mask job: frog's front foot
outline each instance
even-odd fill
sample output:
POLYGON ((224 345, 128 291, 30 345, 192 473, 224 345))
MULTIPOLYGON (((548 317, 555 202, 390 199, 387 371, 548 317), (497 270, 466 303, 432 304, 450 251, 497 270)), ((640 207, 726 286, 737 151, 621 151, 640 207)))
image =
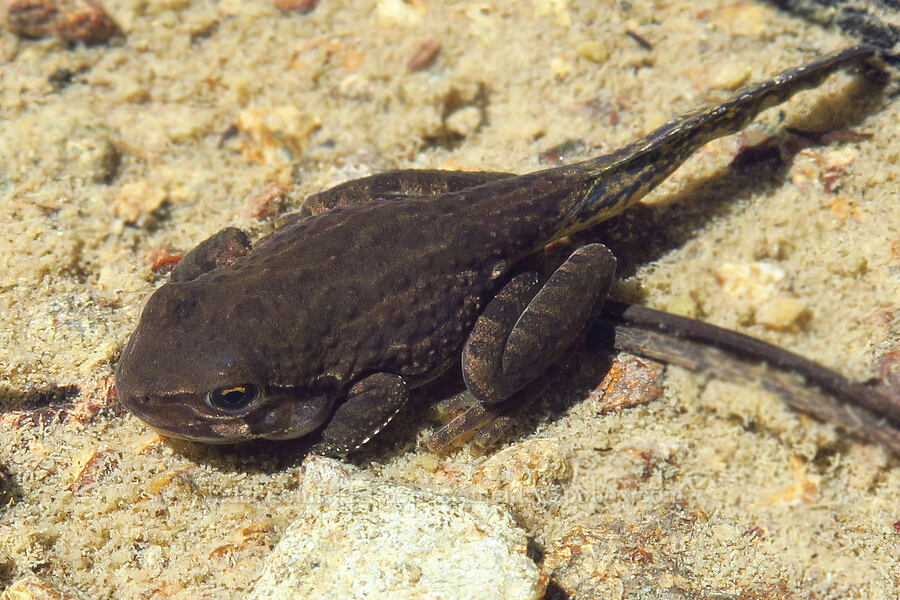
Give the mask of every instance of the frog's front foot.
POLYGON ((346 401, 337 408, 322 433, 322 441, 311 447, 313 453, 336 458, 342 458, 360 447, 382 430, 406 403, 408 398, 407 385, 401 376, 387 373, 375 373, 362 379, 351 387, 346 401))

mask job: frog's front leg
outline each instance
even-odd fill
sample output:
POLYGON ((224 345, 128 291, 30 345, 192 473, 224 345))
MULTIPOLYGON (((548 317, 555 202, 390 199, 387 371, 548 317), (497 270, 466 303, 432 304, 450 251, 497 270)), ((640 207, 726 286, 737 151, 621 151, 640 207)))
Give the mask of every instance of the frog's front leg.
POLYGON ((600 243, 577 248, 542 286, 534 273, 524 273, 515 277, 493 298, 475 324, 462 352, 462 369, 467 391, 474 398, 474 405, 436 434, 428 446, 438 450, 445 442, 485 423, 493 415, 493 406, 510 397, 539 376, 581 337, 594 311, 604 298, 613 279, 616 261, 611 252, 600 243))
POLYGON ((347 399, 336 409, 332 417, 322 432, 322 440, 311 448, 314 453, 337 458, 342 457, 359 448, 382 430, 406 403, 408 399, 407 385, 401 376, 387 373, 374 373, 355 383, 349 390, 347 399))

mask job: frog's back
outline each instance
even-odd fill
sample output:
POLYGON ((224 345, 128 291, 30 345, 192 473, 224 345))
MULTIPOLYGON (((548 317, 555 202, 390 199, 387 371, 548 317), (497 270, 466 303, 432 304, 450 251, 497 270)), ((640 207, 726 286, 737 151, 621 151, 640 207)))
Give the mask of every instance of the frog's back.
POLYGON ((522 243, 510 244, 510 238, 522 239, 522 234, 493 221, 497 215, 477 213, 479 203, 462 193, 433 199, 378 201, 342 207, 284 226, 259 242, 254 250, 230 267, 198 281, 201 285, 228 288, 230 298, 255 297, 266 304, 235 316, 250 336, 282 340, 271 350, 280 356, 270 358, 283 364, 276 380, 295 385, 304 382, 286 380, 324 369, 345 382, 364 372, 382 371, 400 374, 414 382, 433 378, 457 353, 485 301, 521 250, 522 243), (296 364, 291 357, 303 358, 304 364, 296 364))

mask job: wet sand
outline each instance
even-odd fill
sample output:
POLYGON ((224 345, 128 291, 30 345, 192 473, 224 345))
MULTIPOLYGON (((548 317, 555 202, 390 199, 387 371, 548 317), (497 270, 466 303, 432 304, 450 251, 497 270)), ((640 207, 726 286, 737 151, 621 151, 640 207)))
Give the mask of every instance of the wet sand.
MULTIPOLYGON (((266 555, 295 516, 301 455, 290 447, 232 450, 165 441, 118 407, 110 384, 115 363, 148 294, 165 281, 164 262, 225 226, 238 225, 257 237, 314 191, 369 173, 407 167, 525 172, 614 150, 683 111, 728 97, 733 89, 855 42, 758 3, 610 4, 546 0, 444 5, 387 0, 343 4, 324 0, 309 13, 279 11, 268 2, 106 2, 126 37, 103 45, 71 47, 61 39, 21 40, 5 29, 0 38, 0 332, 0 463, 3 509, 0 531, 0 585, 32 573, 60 589, 87 598, 239 598, 255 583, 266 555)), ((682 591, 685 597, 896 598, 900 468, 888 452, 792 412, 756 386, 739 386, 670 367, 659 400, 607 414, 596 408, 597 352, 581 351, 574 358, 578 380, 557 377, 540 410, 509 439, 540 464, 566 462, 566 474, 524 496, 505 497, 483 477, 485 460, 465 450, 436 457, 414 446, 433 429, 413 407, 357 462, 379 476, 455 493, 504 499, 537 546, 554 557, 583 528, 606 532, 623 558, 620 572, 606 571, 607 582, 625 581, 629 572, 682 591)), ((609 234, 623 256, 619 296, 696 317, 782 345, 859 381, 875 377, 900 346, 897 306, 900 302, 900 135, 900 104, 852 75, 842 74, 766 113, 746 133, 710 143, 646 200, 658 209, 647 220, 627 219, 609 234), (772 136, 779 149, 733 165, 738 148, 772 136), (838 132, 816 144, 786 129, 838 132)))

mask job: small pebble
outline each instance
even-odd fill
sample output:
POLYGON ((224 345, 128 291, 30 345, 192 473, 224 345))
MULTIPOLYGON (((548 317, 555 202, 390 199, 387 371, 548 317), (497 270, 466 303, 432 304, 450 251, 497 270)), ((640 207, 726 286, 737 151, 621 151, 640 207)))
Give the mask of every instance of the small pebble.
POLYGON ((751 2, 741 2, 727 5, 716 13, 712 21, 728 34, 734 36, 758 37, 766 33, 769 26, 777 20, 774 10, 766 6, 751 2))
POLYGON ((77 143, 78 160, 84 171, 91 174, 91 178, 95 183, 110 184, 118 175, 122 160, 122 154, 115 145, 106 139, 93 139, 89 138, 77 143))
POLYGON ((738 64, 731 62, 725 62, 714 68, 709 81, 710 87, 729 90, 736 89, 748 80, 752 74, 752 70, 747 64, 738 64))
POLYGON ((610 50, 608 46, 600 42, 591 40, 583 42, 577 46, 576 51, 578 55, 591 61, 597 63, 604 63, 610 57, 610 50))
POLYGON ((105 43, 114 36, 122 35, 121 30, 100 4, 91 0, 14 0, 8 4, 7 21, 10 30, 24 37, 37 39, 56 34, 68 42, 82 42, 89 45, 105 43))
POLYGON ((71 69, 65 68, 59 68, 48 76, 48 82, 52 85, 54 89, 58 91, 65 88, 73 82, 75 74, 71 69))
POLYGON ((276 184, 271 184, 252 195, 245 200, 242 212, 242 216, 265 220, 273 218, 282 212, 288 199, 289 188, 276 184))
POLYGON ((440 49, 440 43, 436 40, 432 38, 428 38, 419 43, 412 55, 409 58, 407 62, 407 69, 411 71, 416 71, 424 69, 431 65, 434 61, 439 53, 440 49))
POLYGON ((517 443, 491 456, 478 469, 472 479, 473 486, 487 492, 493 500, 507 503, 537 495, 544 495, 559 490, 559 486, 571 479, 572 467, 559 439, 539 438, 517 443))
POLYGON ((553 57, 550 62, 550 66, 555 78, 560 81, 564 79, 571 73, 573 67, 571 62, 561 57, 553 57))
POLYGON ((810 314, 808 306, 800 299, 781 294, 760 305, 755 311, 754 320, 767 328, 780 331, 797 329, 804 321, 808 320, 810 314))
POLYGON ((427 11, 426 4, 418 2, 409 2, 402 0, 378 0, 374 13, 379 18, 390 23, 394 23, 399 25, 412 26, 416 25, 420 22, 427 11))
POLYGON ((114 202, 114 208, 115 214, 129 224, 135 224, 143 217, 152 213, 161 207, 167 198, 167 192, 159 185, 146 180, 143 180, 123 185, 117 198, 114 202))
POLYGON ((311 13, 318 5, 320 0, 275 0, 274 4, 276 8, 284 12, 297 12, 303 14, 311 13))
POLYGON ((184 256, 184 252, 173 252, 168 246, 156 246, 141 254, 142 261, 149 264, 150 268, 154 273, 163 274, 170 272, 184 256))
POLYGON ((225 141, 226 146, 236 145, 238 149, 249 161, 260 164, 267 164, 290 161, 301 155, 311 136, 321 125, 321 121, 317 118, 304 113, 295 107, 287 105, 278 107, 262 108, 247 108, 241 112, 235 126, 239 135, 225 141))
POLYGON ((447 117, 445 124, 447 131, 460 136, 465 137, 475 132, 481 124, 482 120, 482 115, 480 110, 474 106, 466 106, 454 112, 447 117))
POLYGON ((771 298, 780 284, 784 281, 787 275, 783 268, 774 263, 760 262, 738 264, 734 263, 723 263, 716 271, 716 276, 724 294, 730 298, 737 298, 760 302, 771 298))
POLYGON ((39 578, 33 575, 29 575, 14 582, 6 588, 0 596, 0 600, 74 600, 74 596, 65 593, 50 583, 39 578))
POLYGON ((663 393, 663 381, 664 365, 655 361, 627 355, 618 355, 610 367, 607 374, 591 395, 592 399, 599 404, 598 410, 603 413, 630 408, 647 404, 661 397, 663 393))
POLYGON ((679 296, 671 299, 667 304, 665 308, 667 311, 678 315, 690 318, 697 318, 701 316, 701 311, 698 302, 689 296, 679 296))

